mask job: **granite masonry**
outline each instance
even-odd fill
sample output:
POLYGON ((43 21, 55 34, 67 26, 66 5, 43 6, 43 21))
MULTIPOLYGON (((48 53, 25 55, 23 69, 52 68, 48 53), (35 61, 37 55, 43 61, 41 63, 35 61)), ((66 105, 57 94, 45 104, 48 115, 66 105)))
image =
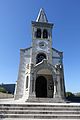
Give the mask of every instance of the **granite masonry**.
POLYGON ((28 102, 30 101, 35 102, 39 101, 46 102, 44 101, 51 102, 64 102, 65 100, 65 90, 64 77, 63 58, 63 52, 59 51, 54 48, 52 48, 52 30, 55 24, 49 23, 43 8, 41 8, 37 17, 36 21, 33 21, 31 22, 32 26, 32 47, 23 49, 20 49, 20 62, 19 69, 18 78, 16 82, 14 98, 17 100, 21 99, 24 101, 28 102))

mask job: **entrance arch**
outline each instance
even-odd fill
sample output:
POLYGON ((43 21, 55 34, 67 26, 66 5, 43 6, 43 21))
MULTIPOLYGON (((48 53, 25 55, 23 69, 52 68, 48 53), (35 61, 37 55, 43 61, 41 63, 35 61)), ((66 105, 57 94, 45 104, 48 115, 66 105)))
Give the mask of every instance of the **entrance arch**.
POLYGON ((39 76, 36 80, 35 93, 36 91, 36 97, 46 98, 47 96, 47 81, 45 77, 41 76, 39 76))

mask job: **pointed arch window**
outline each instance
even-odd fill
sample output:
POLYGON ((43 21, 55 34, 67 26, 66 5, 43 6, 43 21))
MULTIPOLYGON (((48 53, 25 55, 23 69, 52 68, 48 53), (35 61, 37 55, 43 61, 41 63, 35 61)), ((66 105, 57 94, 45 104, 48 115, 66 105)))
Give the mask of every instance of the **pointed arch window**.
POLYGON ((44 29, 43 32, 43 38, 48 38, 48 33, 46 29, 44 29))
POLYGON ((43 53, 39 53, 36 58, 36 63, 38 63, 42 61, 44 59, 46 59, 46 55, 43 53))
POLYGON ((41 30, 42 29, 38 28, 36 34, 36 38, 41 38, 41 30))

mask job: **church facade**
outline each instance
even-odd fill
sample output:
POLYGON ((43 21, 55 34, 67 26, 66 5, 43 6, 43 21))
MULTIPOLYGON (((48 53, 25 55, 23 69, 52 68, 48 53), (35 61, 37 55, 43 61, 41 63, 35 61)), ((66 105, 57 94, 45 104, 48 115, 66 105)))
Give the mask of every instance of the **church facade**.
POLYGON ((49 102, 63 102, 65 99, 65 89, 64 78, 63 59, 63 52, 59 51, 54 48, 52 48, 52 30, 54 25, 51 23, 49 23, 45 13, 43 9, 41 8, 40 10, 37 18, 36 21, 32 21, 32 47, 23 49, 20 50, 20 63, 19 68, 18 79, 16 82, 15 92, 14 96, 15 100, 18 99, 22 99, 25 101, 44 101, 45 103, 45 100, 49 102))

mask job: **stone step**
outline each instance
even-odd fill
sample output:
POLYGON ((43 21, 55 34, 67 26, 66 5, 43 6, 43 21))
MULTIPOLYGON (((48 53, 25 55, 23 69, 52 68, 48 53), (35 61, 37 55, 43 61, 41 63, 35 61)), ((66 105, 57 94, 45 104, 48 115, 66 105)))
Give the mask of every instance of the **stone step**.
POLYGON ((48 107, 46 106, 53 107, 80 107, 80 104, 67 104, 69 103, 65 104, 55 104, 43 103, 44 104, 39 103, 35 104, 37 103, 27 103, 23 104, 25 103, 21 104, 20 103, 14 104, 8 104, 10 103, 6 104, 0 103, 0 106, 10 106, 8 107, 13 106, 15 106, 28 107, 32 106, 35 107, 33 106, 40 107, 38 106, 43 107, 48 107))
POLYGON ((26 119, 30 118, 28 119, 34 119, 32 120, 37 119, 60 119, 58 120, 62 119, 60 120, 65 119, 80 119, 80 105, 70 105, 66 104, 65 106, 65 104, 61 105, 57 104, 58 105, 52 104, 36 104, 28 103, 30 104, 26 103, 28 104, 24 103, 26 104, 0 104, 0 116, 1 120, 3 118, 15 118, 19 119, 22 118, 26 119))
POLYGON ((6 114, 4 113, 9 114, 80 114, 80 111, 62 111, 64 110, 61 111, 57 110, 59 111, 55 111, 47 110, 49 111, 45 110, 0 110, 1 115, 2 114, 6 114))
MULTIPOLYGON (((37 99, 39 98, 33 99, 35 98, 31 99, 33 98, 30 99, 26 101, 29 102, 33 103, 32 102, 36 103, 40 102, 38 103, 65 103, 66 101, 62 100, 61 98, 59 99, 55 98, 57 99, 49 98, 44 99, 46 98, 41 98, 37 99)), ((67 103, 68 102, 70 101, 67 101, 67 103)))
POLYGON ((49 105, 46 105, 42 104, 44 105, 40 104, 42 105, 38 104, 28 104, 30 105, 26 104, 0 104, 0 107, 24 107, 22 108, 29 107, 37 107, 35 108, 40 107, 40 108, 43 107, 47 108, 45 107, 56 108, 79 108, 80 110, 80 105, 76 106, 78 105, 51 105, 47 104, 49 105))
MULTIPOLYGON (((50 119, 40 119, 36 118, 38 119, 34 118, 5 118, 5 120, 52 120, 50 119)), ((66 119, 62 118, 64 119, 62 120, 79 120, 74 118, 72 119, 68 119, 64 118, 66 119)), ((61 119, 57 118, 59 119, 55 118, 53 119, 56 120, 61 120, 63 119, 61 119)))
POLYGON ((4 106, 6 107, 2 106, 1 105, 0 110, 16 110, 14 109, 19 110, 52 110, 56 111, 60 110, 63 111, 61 110, 67 111, 65 110, 74 111, 80 111, 80 106, 79 108, 75 107, 69 107, 71 108, 67 107, 48 107, 50 106, 44 107, 35 107, 37 106, 33 107, 21 107, 13 106, 15 107, 11 106, 10 107, 4 106))
POLYGON ((63 114, 59 115, 53 114, 31 114, 27 115, 21 114, 7 114, 3 115, 5 114, 0 114, 0 118, 29 118, 42 119, 56 119, 54 118, 59 119, 80 119, 80 113, 79 115, 69 114, 63 114))

